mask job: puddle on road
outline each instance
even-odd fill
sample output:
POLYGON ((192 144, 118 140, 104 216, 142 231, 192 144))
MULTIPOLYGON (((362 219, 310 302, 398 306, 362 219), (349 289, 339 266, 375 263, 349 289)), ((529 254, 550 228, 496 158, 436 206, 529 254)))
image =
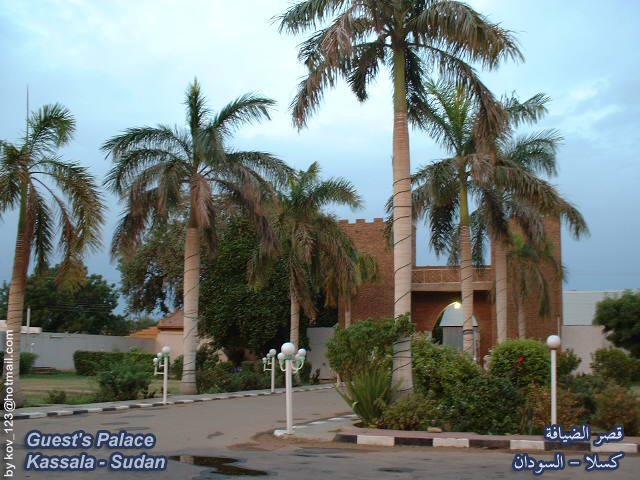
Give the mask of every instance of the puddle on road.
POLYGON ((212 473, 222 474, 232 476, 261 476, 268 475, 268 472, 231 465, 240 461, 234 458, 226 457, 199 456, 181 455, 177 455, 167 457, 171 460, 203 467, 209 467, 213 468, 212 473))

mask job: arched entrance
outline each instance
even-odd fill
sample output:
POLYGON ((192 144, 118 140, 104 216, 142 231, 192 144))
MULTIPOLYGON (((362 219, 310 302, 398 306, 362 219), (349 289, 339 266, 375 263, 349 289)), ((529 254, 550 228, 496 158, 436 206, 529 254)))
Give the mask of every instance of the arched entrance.
MULTIPOLYGON (((460 302, 454 301, 443 309, 435 323, 432 333, 432 337, 436 343, 448 346, 457 350, 461 351, 463 347, 463 335, 462 335, 464 319, 463 313, 460 302)), ((473 319, 473 329, 474 335, 475 351, 479 352, 479 328, 477 320, 474 314, 473 319)))
MULTIPOLYGON (((418 291, 413 291, 412 296, 412 318, 418 331, 432 333, 444 311, 450 306, 460 301, 460 292, 418 291)), ((493 307, 489 292, 474 291, 474 317, 476 318, 477 328, 476 342, 479 361, 487 353, 492 344, 494 336, 494 326, 492 321, 493 307)))

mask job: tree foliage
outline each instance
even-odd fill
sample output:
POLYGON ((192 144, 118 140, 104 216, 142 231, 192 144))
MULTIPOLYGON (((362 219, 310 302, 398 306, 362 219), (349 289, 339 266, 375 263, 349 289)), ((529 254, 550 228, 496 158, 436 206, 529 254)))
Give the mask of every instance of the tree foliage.
POLYGON ((594 320, 595 324, 604 326, 604 331, 608 333, 607 339, 617 346, 628 350, 633 357, 640 358, 640 292, 627 291, 619 299, 608 298, 598 303, 594 320))
POLYGON ((257 235, 246 218, 236 217, 223 227, 221 232, 218 254, 215 260, 205 266, 203 279, 200 292, 200 302, 203 314, 203 333, 211 336, 216 348, 239 349, 247 349, 261 355, 270 349, 280 345, 288 339, 289 304, 288 297, 289 285, 288 274, 283 262, 276 262, 270 281, 260 289, 253 289, 248 286, 247 271, 248 263, 258 245, 257 235))
MULTIPOLYGON (((43 331, 115 335, 125 335, 129 333, 130 325, 122 316, 113 313, 118 306, 119 294, 115 284, 109 284, 100 274, 92 274, 79 277, 73 286, 58 285, 56 281, 61 267, 57 266, 43 270, 28 277, 25 301, 25 306, 31 307, 31 326, 42 327, 43 331)), ((5 282, 0 290, 0 317, 6 317, 9 286, 5 282)))

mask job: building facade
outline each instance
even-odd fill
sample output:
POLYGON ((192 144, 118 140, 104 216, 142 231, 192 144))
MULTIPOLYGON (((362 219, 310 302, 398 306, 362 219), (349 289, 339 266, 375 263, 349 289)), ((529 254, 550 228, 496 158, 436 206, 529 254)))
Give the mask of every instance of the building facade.
MULTIPOLYGON (((358 294, 351 299, 350 318, 352 322, 369 318, 393 317, 393 251, 385 232, 386 224, 382 218, 375 218, 371 223, 359 218, 354 222, 343 220, 339 223, 359 250, 366 252, 376 258, 379 270, 379 281, 363 285, 358 294)), ((452 303, 461 301, 459 266, 417 266, 415 260, 415 235, 414 231, 414 246, 412 284, 412 319, 418 331, 431 333, 443 312, 452 303)), ((478 325, 476 342, 480 358, 485 355, 496 342, 496 317, 494 272, 492 264, 474 270, 474 315, 478 325)), ((562 281, 550 271, 547 277, 551 298, 551 313, 544 318, 538 314, 539 299, 536 292, 532 292, 525 307, 527 337, 541 339, 559 332, 562 324, 562 281)), ((517 338, 517 310, 513 291, 507 278, 508 289, 507 328, 507 338, 517 338)), ((556 258, 561 262, 560 222, 546 221, 546 231, 555 251, 556 258)), ((346 302, 342 301, 339 307, 340 324, 345 325, 346 302)), ((492 245, 491 258, 495 264, 495 250, 492 245)))

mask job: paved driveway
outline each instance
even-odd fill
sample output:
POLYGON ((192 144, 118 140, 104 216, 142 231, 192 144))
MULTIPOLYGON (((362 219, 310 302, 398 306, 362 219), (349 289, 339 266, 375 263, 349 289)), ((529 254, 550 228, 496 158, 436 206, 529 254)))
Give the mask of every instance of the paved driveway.
MULTIPOLYGON (((82 479, 218 479, 250 474, 284 479, 401 478, 487 479, 492 478, 517 478, 534 477, 529 473, 514 473, 511 469, 512 454, 505 452, 465 450, 437 450, 421 448, 366 448, 340 444, 290 442, 274 439, 270 432, 284 425, 284 396, 238 398, 203 403, 16 421, 17 441, 22 444, 26 432, 33 429, 49 433, 73 432, 80 429, 93 434, 102 429, 114 431, 125 429, 131 433, 153 433, 157 438, 157 445, 148 453, 173 457, 165 472, 111 472, 104 467, 92 472, 26 472, 21 468, 26 452, 24 445, 18 445, 15 461, 19 466, 14 478, 43 479, 47 478, 82 479)), ((334 390, 295 393, 295 418, 297 423, 339 415, 348 412, 344 403, 334 390)), ((560 479, 585 478, 636 479, 640 470, 640 457, 626 457, 618 471, 605 474, 572 471, 544 473, 543 477, 560 479)), ((88 451, 99 458, 107 458, 112 451, 103 449, 88 451)), ((65 450, 48 450, 49 454, 78 454, 65 450)), ((124 452, 132 456, 138 451, 132 450, 124 452)))

